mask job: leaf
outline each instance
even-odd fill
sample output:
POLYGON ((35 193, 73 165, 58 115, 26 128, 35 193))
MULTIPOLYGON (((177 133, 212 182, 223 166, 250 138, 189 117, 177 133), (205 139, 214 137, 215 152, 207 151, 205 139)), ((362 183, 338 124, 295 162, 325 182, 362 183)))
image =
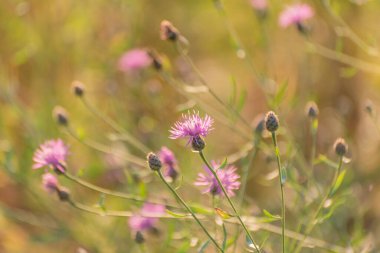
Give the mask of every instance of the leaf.
POLYGON ((277 215, 274 215, 270 213, 270 212, 265 209, 263 209, 263 213, 266 217, 277 220, 281 219, 281 216, 277 215))
POLYGON ((166 212, 174 217, 179 218, 185 217, 189 215, 188 214, 178 213, 176 213, 168 209, 166 209, 166 212))
POLYGON ((142 198, 146 198, 147 194, 147 190, 146 185, 144 182, 141 182, 139 185, 138 190, 139 188, 139 193, 141 197, 142 198))
POLYGON ((203 243, 198 249, 197 252, 200 253, 204 253, 205 251, 205 250, 209 244, 210 243, 210 239, 209 239, 203 243))
POLYGON ((288 84, 288 81, 284 81, 279 87, 274 97, 271 102, 271 107, 276 108, 280 105, 283 100, 285 96, 288 84))
POLYGON ((223 252, 226 248, 227 242, 227 231, 224 223, 222 223, 223 233, 223 239, 222 246, 223 252))
POLYGON ((287 179, 287 175, 286 168, 283 166, 280 171, 281 173, 281 184, 284 185, 287 179))
POLYGON ((242 108, 243 109, 247 96, 247 90, 244 89, 241 93, 239 97, 239 99, 236 105, 236 110, 237 112, 241 112, 242 108))
POLYGON ((219 208, 214 208, 216 213, 223 219, 225 219, 225 220, 230 218, 235 216, 219 208))
POLYGON ((227 157, 226 157, 218 169, 222 169, 226 167, 227 163, 227 157))
POLYGON ((315 158, 314 164, 324 163, 325 164, 334 169, 337 169, 338 168, 338 164, 330 160, 324 155, 320 154, 316 160, 315 158))
POLYGON ((210 215, 208 214, 213 214, 213 213, 212 209, 209 209, 199 204, 195 203, 189 205, 192 211, 196 213, 210 215))
POLYGON ((345 176, 346 174, 346 170, 343 170, 338 176, 336 181, 331 191, 330 196, 334 195, 339 188, 342 184, 345 176))
POLYGON ((177 190, 182 186, 183 180, 183 175, 181 175, 180 179, 177 186, 176 185, 175 190, 177 190))

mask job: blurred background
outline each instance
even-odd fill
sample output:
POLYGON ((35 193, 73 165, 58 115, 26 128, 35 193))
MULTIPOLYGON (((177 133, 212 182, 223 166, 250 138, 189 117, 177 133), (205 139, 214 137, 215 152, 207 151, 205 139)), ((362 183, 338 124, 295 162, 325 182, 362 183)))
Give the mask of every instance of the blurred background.
MULTIPOLYGON (((290 174, 290 182, 286 190, 289 229, 296 230, 300 220, 306 219, 308 212, 307 198, 315 193, 306 188, 304 198, 299 198, 296 184, 303 186, 304 169, 298 159, 309 161, 311 142, 308 119, 305 115, 305 105, 310 100, 316 101, 320 110, 317 152, 336 162, 332 146, 337 137, 344 137, 349 145, 349 163, 344 165, 348 170, 342 187, 341 202, 327 222, 319 226, 311 235, 357 252, 379 252, 380 180, 379 156, 380 130, 376 112, 380 101, 379 1, 304 1, 313 7, 315 16, 306 23, 308 32, 302 34, 295 26, 284 29, 278 25, 278 15, 291 1, 270 0, 265 11, 256 10, 249 0, 225 1, 145 1, 141 0, 41 1, 1 0, 0 6, 0 154, 0 252, 139 252, 125 218, 100 217, 76 210, 45 191, 41 185, 41 171, 31 170, 33 153, 39 145, 47 139, 62 138, 70 147, 68 170, 86 180, 104 187, 158 199, 174 200, 162 183, 146 168, 135 166, 112 155, 112 151, 130 153, 144 159, 144 155, 117 138, 113 130, 86 107, 71 91, 71 84, 75 79, 84 83, 86 101, 100 112, 116 122, 154 152, 164 145, 175 151, 183 181, 180 191, 187 200, 209 206, 211 200, 192 185, 202 165, 198 156, 191 152, 185 141, 170 140, 168 130, 182 113, 194 108, 217 118, 214 111, 225 117, 216 119, 213 132, 207 138, 207 157, 221 160, 226 156, 240 168, 251 145, 249 129, 225 110, 209 93, 192 93, 194 100, 177 92, 161 72, 169 73, 172 78, 190 86, 203 85, 187 60, 178 53, 172 42, 160 40, 160 21, 168 19, 188 41, 186 50, 208 84, 222 100, 236 107, 246 121, 252 123, 257 116, 271 109, 277 112, 284 130, 280 134, 280 149, 290 174), (130 72, 120 70, 118 63, 123 53, 134 48, 153 49, 164 63, 160 73, 153 68, 130 72), (52 110, 57 105, 63 106, 68 112, 71 127, 78 137, 79 142, 53 121, 52 110), (111 152, 105 154, 83 144, 84 140, 103 143, 111 152)), ((245 214, 261 215, 262 208, 278 214, 280 209, 277 180, 271 174, 276 168, 268 136, 264 134, 263 148, 258 152, 251 169, 252 176, 248 183, 245 214)), ((161 220, 158 226, 159 233, 146 240, 148 252, 195 252, 204 237, 188 228, 196 225, 188 221, 161 220)), ((60 177, 60 182, 80 202, 93 206, 98 205, 99 195, 60 177)), ((312 176, 322 189, 331 181, 333 171, 323 163, 317 163, 312 176)), ((106 198, 109 209, 137 211, 141 205, 114 198, 106 198)), ((267 252, 275 252, 280 236, 264 230, 257 230, 260 241, 268 237, 267 252)), ((316 247, 303 252, 328 252, 316 247)))

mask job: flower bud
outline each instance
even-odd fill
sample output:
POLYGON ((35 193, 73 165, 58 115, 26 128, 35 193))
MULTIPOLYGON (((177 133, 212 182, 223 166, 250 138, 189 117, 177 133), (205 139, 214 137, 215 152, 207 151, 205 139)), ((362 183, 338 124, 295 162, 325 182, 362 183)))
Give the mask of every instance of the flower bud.
POLYGON ((161 60, 157 53, 152 50, 148 50, 147 52, 152 61, 152 66, 158 71, 160 71, 162 69, 163 65, 161 60))
POLYGON ((135 241, 137 244, 141 244, 145 242, 145 240, 142 233, 139 231, 137 231, 135 237, 135 241))
POLYGON ((53 110, 53 116, 59 125, 67 126, 69 122, 68 117, 67 111, 62 107, 60 106, 55 106, 53 110))
POLYGON ((347 153, 348 147, 348 146, 343 138, 339 138, 335 141, 334 146, 335 153, 339 156, 343 156, 347 153))
POLYGON ((79 81, 74 81, 72 84, 72 90, 75 95, 79 97, 82 97, 84 94, 85 88, 83 83, 79 81))
POLYGON ((57 188, 57 192, 58 196, 61 201, 65 202, 70 200, 70 193, 67 189, 63 188, 57 188))
POLYGON ((206 144, 202 137, 198 135, 198 136, 193 137, 192 140, 192 147, 194 151, 202 151, 205 147, 206 144))
POLYGON ((152 152, 147 155, 147 161, 150 169, 154 170, 152 171, 157 171, 161 169, 162 165, 162 164, 158 156, 152 152))
POLYGON ((163 20, 160 25, 160 32, 161 36, 160 36, 162 40, 168 40, 175 41, 177 40, 179 36, 179 32, 169 21, 165 20, 163 20))
POLYGON ((306 105, 305 110, 306 114, 309 118, 313 119, 317 118, 319 114, 319 110, 317 104, 313 101, 309 101, 306 105))
POLYGON ((274 132, 278 129, 279 125, 279 121, 277 115, 272 111, 270 111, 266 114, 265 119, 265 126, 268 131, 273 133, 274 132))
POLYGON ((262 114, 261 114, 257 116, 256 117, 254 120, 252 126, 253 124, 254 131, 256 134, 261 135, 265 128, 265 123, 264 118, 262 114))

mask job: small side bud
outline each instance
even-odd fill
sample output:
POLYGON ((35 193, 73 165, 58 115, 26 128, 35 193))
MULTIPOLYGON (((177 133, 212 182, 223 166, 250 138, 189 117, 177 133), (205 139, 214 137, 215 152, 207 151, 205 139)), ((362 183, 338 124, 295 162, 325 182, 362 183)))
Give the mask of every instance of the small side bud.
POLYGON ((64 108, 60 106, 55 106, 53 110, 53 116, 57 123, 61 125, 66 126, 70 123, 69 122, 67 111, 64 108))
POLYGON ((161 60, 157 53, 152 50, 148 50, 147 52, 152 61, 152 66, 158 71, 160 71, 162 69, 163 65, 161 60))
POLYGON ((135 237, 135 241, 137 244, 141 244, 145 242, 145 240, 142 233, 139 231, 137 231, 135 237))
POLYGON ((147 161, 150 169, 154 170, 152 171, 157 171, 161 169, 162 165, 162 164, 158 156, 152 152, 147 155, 147 161))
POLYGON ((279 121, 277 115, 272 111, 270 111, 266 114, 265 119, 265 126, 268 131, 273 133, 274 132, 278 129, 279 125, 279 121))
POLYGON ((72 91, 76 96, 81 97, 84 95, 85 89, 84 84, 82 82, 78 81, 73 81, 72 84, 72 91))
POLYGON ((339 138, 335 141, 334 146, 335 153, 337 154, 337 155, 342 157, 343 156, 347 153, 348 147, 348 146, 343 138, 339 138))
POLYGON ((192 140, 192 149, 195 151, 201 151, 205 148, 206 144, 202 137, 198 135, 198 136, 193 137, 192 140))
POLYGON ((371 115, 373 114, 373 105, 372 101, 368 99, 368 100, 365 101, 365 109, 368 114, 371 115))
POLYGON ((179 36, 179 32, 169 21, 165 20, 163 20, 160 25, 160 36, 162 40, 168 40, 175 41, 177 40, 179 36))
POLYGON ((252 124, 254 129, 255 134, 260 135, 260 137, 265 128, 265 120, 263 115, 261 114, 255 117, 257 118, 254 119, 252 124))
POLYGON ((69 190, 68 190, 64 188, 57 188, 57 192, 58 196, 61 201, 65 202, 70 200, 70 194, 69 190))
POLYGON ((310 101, 306 104, 305 111, 306 115, 310 118, 313 119, 317 118, 319 114, 319 110, 317 105, 314 101, 310 101))

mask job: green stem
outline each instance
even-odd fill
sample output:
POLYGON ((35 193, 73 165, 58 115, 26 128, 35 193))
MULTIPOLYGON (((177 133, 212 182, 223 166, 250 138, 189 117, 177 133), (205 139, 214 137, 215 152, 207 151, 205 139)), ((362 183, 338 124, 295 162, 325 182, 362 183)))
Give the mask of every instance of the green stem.
POLYGON ((339 165, 335 171, 333 179, 328 191, 326 193, 315 212, 312 218, 312 221, 306 229, 303 240, 299 243, 294 251, 294 253, 298 253, 301 251, 303 244, 304 240, 308 237, 314 228, 317 223, 317 219, 325 203, 328 199, 336 183, 336 181, 340 173, 343 163, 343 157, 340 157, 339 161, 339 165))
POLYGON ((63 173, 63 174, 66 178, 83 186, 89 189, 108 195, 117 197, 134 201, 138 202, 142 202, 160 205, 164 205, 164 206, 176 209, 181 209, 181 208, 164 204, 140 198, 131 194, 130 194, 114 191, 97 186, 90 183, 72 175, 67 172, 63 173))
POLYGON ((199 151, 199 154, 201 158, 203 161, 215 178, 217 180, 218 184, 222 190, 230 205, 233 210, 235 215, 239 221, 239 222, 243 227, 247 235, 253 244, 255 248, 258 252, 262 252, 260 250, 254 241, 249 231, 238 212, 235 206, 230 198, 227 193, 224 187, 217 174, 210 164, 209 164, 202 151, 199 151))
POLYGON ((186 203, 178 194, 174 188, 166 181, 160 170, 158 170, 158 174, 161 179, 173 194, 181 203, 187 210, 198 224, 209 238, 218 249, 222 252, 224 252, 224 251, 218 244, 215 240, 210 234, 200 221, 192 210, 186 203))
POLYGON ((279 147, 278 149, 276 134, 275 132, 272 132, 272 139, 275 150, 275 155, 276 155, 278 170, 279 174, 279 178, 281 193, 281 209, 282 213, 281 217, 282 229, 282 252, 285 253, 285 205, 284 192, 282 178, 282 172, 280 156, 279 147))

